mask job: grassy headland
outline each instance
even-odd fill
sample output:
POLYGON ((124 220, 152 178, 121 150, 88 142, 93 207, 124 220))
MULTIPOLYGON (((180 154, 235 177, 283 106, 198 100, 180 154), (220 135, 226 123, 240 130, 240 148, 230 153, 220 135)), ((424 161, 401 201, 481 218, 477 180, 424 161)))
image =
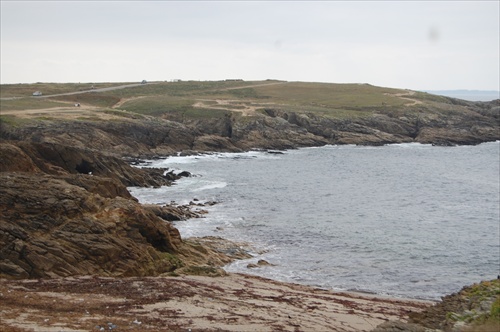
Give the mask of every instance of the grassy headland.
POLYGON ((201 81, 155 82, 132 87, 101 92, 100 89, 132 84, 130 83, 47 83, 2 85, 0 91, 1 105, 0 111, 8 111, 65 106, 60 102, 72 102, 99 107, 114 107, 134 112, 156 116, 173 113, 196 118, 221 117, 220 109, 227 111, 240 112, 245 106, 256 111, 271 107, 305 113, 310 113, 333 118, 344 118, 366 116, 376 113, 389 114, 393 112, 401 113, 426 111, 432 113, 448 110, 450 106, 461 107, 450 98, 407 90, 373 86, 368 84, 347 84, 292 82, 269 80, 265 81, 201 81), (43 97, 32 97, 33 91, 42 91, 43 97), (219 110, 212 106, 219 104, 221 100, 226 101, 219 110), (78 91, 82 94, 60 95, 66 93, 74 93, 78 91), (8 101, 4 98, 16 98, 8 101), (202 107, 209 104, 212 107, 202 107))
POLYGON ((251 136, 252 141, 235 146, 239 149, 245 149, 251 146, 263 148, 288 148, 298 146, 329 144, 379 144, 415 141, 424 143, 447 144, 474 144, 499 138, 498 129, 499 110, 495 103, 476 103, 411 90, 381 87, 365 84, 345 84, 280 81, 276 80, 254 81, 228 80, 224 81, 194 81, 134 83, 70 83, 66 84, 52 83, 1 85, 0 118, 4 123, 15 124, 15 118, 21 118, 61 120, 98 120, 109 121, 157 119, 157 121, 174 121, 206 135, 216 135, 232 139, 232 145, 251 136), (31 96, 34 91, 41 91, 44 95, 37 97, 31 96))

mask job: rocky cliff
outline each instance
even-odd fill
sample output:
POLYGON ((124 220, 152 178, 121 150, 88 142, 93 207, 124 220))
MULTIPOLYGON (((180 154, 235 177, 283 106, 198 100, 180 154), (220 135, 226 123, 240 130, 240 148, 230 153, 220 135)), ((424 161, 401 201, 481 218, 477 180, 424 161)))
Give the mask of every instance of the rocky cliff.
POLYGON ((0 144, 0 277, 15 278, 33 278, 78 275, 133 276, 156 275, 180 269, 211 264, 210 273, 219 273, 217 267, 228 261, 226 257, 209 249, 199 250, 199 245, 183 242, 177 230, 168 221, 198 216, 187 209, 175 206, 143 206, 132 198, 125 185, 150 186, 169 185, 173 179, 167 179, 163 171, 134 168, 121 159, 90 150, 50 143, 4 142, 0 144))
POLYGON ((421 106, 421 110, 417 109, 375 113, 365 117, 341 119, 322 116, 312 113, 300 113, 277 109, 265 109, 266 114, 273 119, 283 119, 289 124, 308 132, 330 144, 349 144, 376 145, 393 143, 414 142, 439 145, 476 144, 487 141, 499 140, 500 134, 499 130, 500 118, 500 99, 486 103, 463 102, 459 109, 450 108, 447 112, 428 112, 428 107, 421 106))
POLYGON ((61 178, 43 174, 36 175, 2 171, 0 175, 0 209, 2 216, 0 224, 1 261, 0 269, 2 277, 32 278, 89 274, 106 275, 153 275, 174 270, 177 266, 174 257, 180 241, 180 236, 173 227, 157 218, 153 213, 146 210, 133 200, 118 196, 108 199, 109 189, 102 196, 96 193, 96 187, 110 185, 109 181, 95 185, 100 179, 92 178, 93 193, 81 186, 69 183, 88 182, 81 177, 92 177, 88 175, 74 175, 61 178))
MULTIPOLYGON (((144 117, 136 119, 117 118, 110 121, 82 120, 78 121, 61 120, 53 121, 28 121, 20 125, 0 120, 0 138, 5 140, 20 141, 35 143, 55 144, 61 147, 104 152, 109 155, 136 157, 146 157, 170 155, 182 151, 189 153, 200 151, 225 151, 232 152, 249 150, 253 148, 270 149, 283 149, 330 144, 348 144, 377 145, 393 143, 414 142, 439 145, 474 144, 500 139, 500 99, 487 103, 464 102, 457 110, 451 105, 448 110, 430 111, 422 105, 422 110, 382 112, 375 112, 368 116, 339 119, 313 113, 293 111, 277 108, 265 108, 262 113, 256 113, 252 116, 228 116, 210 119, 187 119, 176 121, 167 115, 162 118, 144 117)), ((89 171, 100 169, 104 165, 94 163, 89 171)), ((84 162, 80 167, 81 172, 87 171, 87 166, 84 162)), ((113 162, 109 158, 106 163, 113 162)))
MULTIPOLYGON (((131 167, 125 158, 150 158, 181 153, 188 154, 209 151, 245 151, 251 149, 288 149, 329 144, 361 144, 378 145, 390 143, 416 142, 440 145, 473 144, 500 139, 500 100, 476 103, 429 96, 417 96, 415 92, 381 90, 375 87, 356 85, 350 87, 349 103, 335 106, 330 95, 339 94, 344 87, 329 84, 325 93, 317 96, 329 104, 322 105, 316 100, 309 101, 309 94, 327 85, 289 84, 282 82, 278 92, 276 83, 267 83, 269 90, 260 91, 238 87, 224 90, 201 90, 192 96, 189 91, 171 91, 182 85, 159 84, 150 86, 152 95, 138 96, 134 94, 107 108, 83 104, 77 109, 62 107, 19 111, 14 104, 8 114, 0 117, 0 276, 18 278, 81 274, 122 275, 155 275, 180 269, 189 270, 188 264, 214 267, 228 258, 205 246, 185 242, 167 221, 190 217, 194 214, 187 209, 174 206, 142 206, 128 193, 127 186, 153 186, 170 185, 177 177, 160 169, 143 169, 131 167), (383 103, 375 105, 361 106, 365 102, 359 88, 383 103), (140 100, 142 104, 135 106, 135 112, 125 111, 123 107, 134 107, 126 100, 140 100), (175 103, 185 103, 180 112, 175 111, 175 103), (236 88, 242 100, 234 100, 236 88), (287 102, 277 95, 286 92, 287 102)), ((107 96, 86 95, 85 101, 90 103, 107 96)), ((148 93, 148 86, 141 86, 142 93, 148 93)), ((186 88, 199 88, 189 83, 186 88)), ((109 100, 121 100, 116 95, 109 100)))

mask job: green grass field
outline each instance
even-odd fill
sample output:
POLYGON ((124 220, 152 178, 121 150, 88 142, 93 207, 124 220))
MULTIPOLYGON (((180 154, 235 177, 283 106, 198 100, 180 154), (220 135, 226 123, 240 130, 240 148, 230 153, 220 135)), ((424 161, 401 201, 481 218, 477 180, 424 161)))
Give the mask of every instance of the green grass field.
POLYGON ((441 111, 445 112, 453 106, 449 98, 424 93, 398 89, 373 86, 368 84, 343 84, 298 82, 268 81, 192 81, 170 82, 153 82, 132 87, 102 92, 93 92, 47 98, 31 98, 32 91, 42 91, 44 95, 87 90, 93 85, 96 89, 106 87, 125 85, 131 83, 70 83, 66 84, 50 83, 1 85, 1 98, 25 96, 25 98, 10 100, 1 100, 0 110, 16 110, 46 108, 62 106, 63 102, 80 103, 106 109, 114 108, 149 116, 184 118, 216 118, 221 117, 232 111, 237 115, 245 114, 259 116, 265 108, 271 108, 294 112, 315 114, 335 118, 364 117, 374 113, 401 114, 418 110, 420 112, 441 111))
POLYGON ((0 98, 23 97, 31 97, 35 91, 41 91, 44 95, 48 95, 72 92, 91 90, 93 85, 96 89, 126 84, 130 83, 34 83, 32 84, 6 84, 0 86, 0 98))
POLYGON ((59 102, 53 100, 34 98, 30 97, 28 98, 9 100, 0 100, 0 111, 13 110, 39 109, 59 107, 67 106, 69 104, 65 103, 59 102))

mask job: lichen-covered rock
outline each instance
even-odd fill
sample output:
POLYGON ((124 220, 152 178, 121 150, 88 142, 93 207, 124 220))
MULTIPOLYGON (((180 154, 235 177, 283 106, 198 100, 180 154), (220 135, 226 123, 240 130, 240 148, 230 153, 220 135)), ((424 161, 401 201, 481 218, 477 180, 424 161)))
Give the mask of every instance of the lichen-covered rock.
POLYGON ((424 332, 439 331, 455 331, 460 332, 485 331, 499 331, 500 325, 500 279, 496 279, 464 287, 461 291, 443 297, 442 300, 420 312, 416 312, 410 313, 408 322, 387 322, 378 326, 374 331, 379 332, 404 331, 420 331, 424 332))

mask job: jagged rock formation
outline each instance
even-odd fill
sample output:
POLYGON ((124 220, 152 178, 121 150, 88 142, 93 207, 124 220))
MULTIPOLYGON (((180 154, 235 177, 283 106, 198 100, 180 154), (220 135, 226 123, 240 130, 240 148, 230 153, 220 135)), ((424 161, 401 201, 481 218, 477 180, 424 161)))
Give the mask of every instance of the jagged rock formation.
POLYGON ((217 253, 208 250, 192 259, 193 246, 183 242, 177 230, 168 221, 198 216, 186 208, 174 206, 161 207, 155 206, 142 206, 130 194, 124 185, 156 186, 170 184, 171 180, 163 176, 163 170, 155 170, 151 173, 144 169, 133 168, 120 159, 89 150, 55 144, 21 143, 16 144, 0 142, 0 277, 15 278, 32 278, 79 275, 134 276, 157 275, 195 264, 202 265, 212 262, 212 274, 222 263, 217 253))
POLYGON ((500 112, 500 99, 486 103, 478 103, 466 102, 458 109, 451 108, 446 114, 426 112, 426 110, 379 113, 366 117, 343 119, 336 119, 309 113, 300 113, 277 109, 265 109, 266 114, 273 118, 283 119, 292 124, 326 140, 331 144, 349 144, 376 145, 393 143, 414 142, 441 145, 470 144, 477 144, 481 142, 499 140, 500 136, 499 128, 500 112))
MULTIPOLYGON (((438 111, 429 111, 427 106, 417 109, 375 113, 369 116, 340 119, 311 113, 268 108, 254 116, 240 117, 233 116, 206 120, 186 120, 145 117, 136 119, 119 119, 111 121, 33 121, 17 127, 0 121, 0 138, 15 141, 54 144, 67 149, 74 148, 102 151, 115 156, 139 157, 166 156, 182 151, 193 153, 197 151, 221 151, 236 152, 254 148, 269 149, 283 149, 330 144, 349 144, 378 145, 392 143, 416 142, 440 145, 473 144, 500 139, 500 99, 489 103, 479 102, 475 103, 462 101, 460 105, 448 105, 449 109, 438 111)), ((87 170, 86 164, 80 164, 82 172, 87 170)), ((94 163, 92 169, 99 167, 94 163)))
MULTIPOLYGON (((0 224, 0 238, 1 248, 0 275, 4 277, 33 278, 89 274, 130 276, 135 275, 153 275, 174 270, 177 266, 174 257, 181 239, 175 228, 157 218, 153 213, 146 210, 133 200, 118 196, 111 198, 105 197, 109 190, 102 196, 77 185, 70 184, 64 179, 44 174, 34 176, 25 173, 3 172, 0 175, 0 209, 2 217, 0 224)), ((75 182, 85 181, 82 177, 92 177, 88 175, 71 175, 70 181, 80 177, 75 182)), ((107 186, 108 182, 100 185, 107 186)))
POLYGON ((108 178, 119 182, 126 186, 150 186, 157 187, 163 185, 168 185, 172 182, 162 174, 166 170, 145 169, 141 169, 133 167, 123 160, 117 157, 101 153, 97 151, 85 148, 80 148, 69 145, 63 145, 52 143, 35 143, 22 141, 20 142, 3 142, 0 146, 0 172, 5 171, 18 171, 41 172, 54 175, 77 174, 85 174, 108 178))

